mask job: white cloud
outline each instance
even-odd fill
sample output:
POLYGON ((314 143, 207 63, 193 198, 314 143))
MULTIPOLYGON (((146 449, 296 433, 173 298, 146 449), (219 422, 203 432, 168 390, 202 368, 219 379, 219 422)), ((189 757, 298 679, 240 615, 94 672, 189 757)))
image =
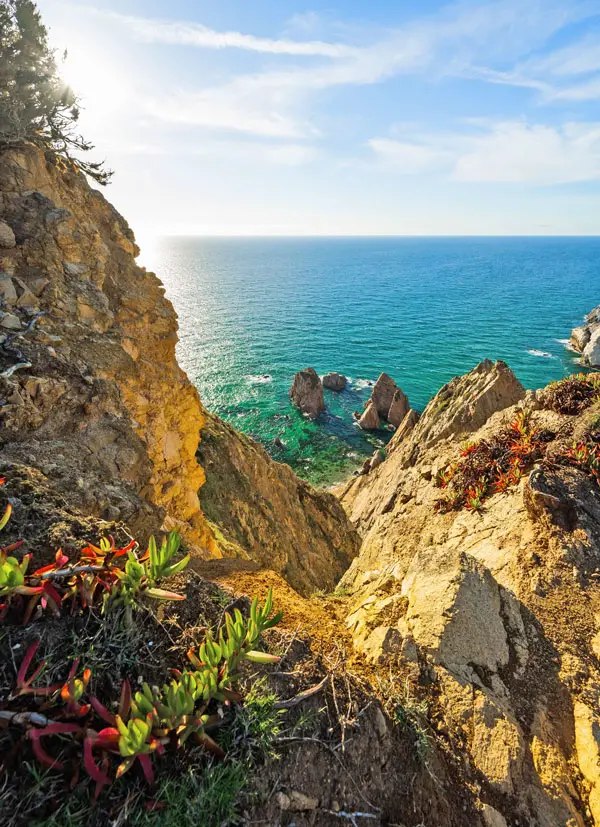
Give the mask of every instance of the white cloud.
POLYGON ((237 49, 277 55, 310 56, 337 58, 352 56, 356 50, 349 45, 317 41, 299 41, 283 38, 282 39, 262 37, 235 31, 220 32, 198 23, 185 21, 173 21, 124 15, 116 12, 95 11, 99 14, 110 18, 129 30, 135 38, 145 42, 189 46, 212 49, 237 49))
POLYGON ((544 186, 600 179, 600 123, 571 123, 556 128, 544 125, 510 121, 493 124, 484 132, 412 136, 404 141, 378 138, 368 141, 369 148, 376 153, 378 160, 403 173, 428 171, 443 166, 449 179, 462 182, 493 183, 517 183, 544 186))

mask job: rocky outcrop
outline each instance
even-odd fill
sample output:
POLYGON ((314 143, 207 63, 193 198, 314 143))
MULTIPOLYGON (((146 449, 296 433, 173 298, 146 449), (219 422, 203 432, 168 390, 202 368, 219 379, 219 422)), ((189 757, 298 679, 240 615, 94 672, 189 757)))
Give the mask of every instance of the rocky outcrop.
POLYGON ((347 384, 347 379, 344 375, 334 372, 330 372, 323 377, 322 382, 324 388, 338 392, 345 391, 347 384))
POLYGON ((358 552, 359 539, 336 498, 325 492, 318 492, 296 476, 288 466, 273 461, 261 446, 208 413, 198 453, 199 462, 206 469, 207 481, 199 493, 203 511, 210 521, 224 555, 246 557, 282 574, 295 589, 304 594, 310 594, 318 588, 331 590, 358 552))
POLYGON ((380 426, 380 420, 376 405, 371 401, 369 401, 364 411, 358 420, 358 425, 364 430, 377 430, 380 426))
POLYGON ((600 415, 600 402, 580 417, 562 415, 543 407, 545 394, 526 394, 505 364, 485 362, 465 376, 452 380, 430 403, 419 420, 411 415, 411 424, 386 447, 386 459, 367 475, 352 479, 341 492, 342 501, 362 537, 361 552, 341 581, 341 589, 350 595, 346 619, 356 645, 373 666, 411 675, 417 684, 428 687, 432 726, 466 768, 465 781, 478 790, 484 824, 534 824, 546 827, 600 824, 599 718, 600 674, 596 649, 600 634, 600 489, 583 471, 556 461, 600 415), (482 511, 460 510, 442 514, 435 506, 441 494, 437 474, 459 459, 465 438, 476 442, 490 438, 512 421, 523 403, 533 409, 533 421, 548 440, 547 459, 518 485, 488 498, 482 511))
POLYGON ((582 355, 582 360, 583 364, 593 367, 600 367, 600 306, 598 306, 587 315, 582 326, 574 328, 571 333, 570 342, 573 348, 582 355))
POLYGON ((398 428, 410 408, 408 399, 390 376, 383 372, 379 377, 373 388, 370 399, 365 407, 365 411, 359 420, 359 426, 365 430, 373 430, 380 427, 380 418, 388 422, 396 428, 398 428))
POLYGON ((290 392, 290 396, 292 403, 311 418, 316 419, 319 415, 325 411, 325 406, 323 390, 323 386, 319 377, 315 370, 311 366, 297 373, 294 378, 290 392))
POLYGON ((97 191, 91 189, 82 175, 62 172, 46 163, 43 153, 32 147, 2 153, 0 160, 0 294, 2 306, 0 345, 0 437, 3 461, 23 462, 51 478, 56 489, 83 513, 125 522, 141 539, 163 526, 178 526, 200 555, 215 555, 219 552, 200 510, 197 492, 205 478, 195 457, 203 416, 197 392, 176 363, 177 317, 157 277, 136 265, 137 246, 126 222, 97 191))

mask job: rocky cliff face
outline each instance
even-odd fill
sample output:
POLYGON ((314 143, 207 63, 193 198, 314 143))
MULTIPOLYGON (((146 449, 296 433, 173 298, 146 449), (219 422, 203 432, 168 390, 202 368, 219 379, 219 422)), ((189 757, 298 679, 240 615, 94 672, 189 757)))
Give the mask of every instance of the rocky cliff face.
POLYGON ((595 433, 600 413, 598 402, 577 417, 550 411, 550 393, 526 393, 505 365, 486 362, 441 390, 422 415, 389 446, 388 456, 379 467, 347 484, 341 500, 362 536, 361 552, 341 582, 350 595, 346 620, 356 645, 374 665, 410 670, 414 681, 426 687, 438 736, 464 761, 465 782, 477 791, 484 825, 533 824, 548 827, 600 824, 600 622, 600 490, 590 475, 571 464, 557 461, 582 434, 595 433), (517 486, 491 496, 480 511, 459 510, 441 514, 435 505, 440 496, 439 473, 459 460, 465 440, 491 440, 524 406, 533 410, 532 420, 548 442, 546 455, 517 486))
POLYGON ((272 461, 262 447, 212 415, 208 414, 198 452, 199 463, 206 469, 207 480, 200 493, 202 509, 210 521, 220 546, 226 556, 246 557, 280 573, 300 593, 309 594, 317 589, 331 590, 358 553, 359 539, 336 498, 325 492, 317 492, 293 473, 289 466, 272 461))
POLYGON ((582 354, 582 364, 594 367, 600 367, 600 306, 595 308, 585 317, 584 324, 573 329, 571 333, 570 342, 573 348, 582 354))
POLYGON ((22 461, 39 469, 69 501, 84 512, 110 520, 121 520, 142 537, 162 526, 178 526, 203 555, 219 554, 201 513, 197 493, 205 477, 194 456, 204 418, 197 393, 175 360, 178 321, 158 279, 135 264, 136 247, 131 229, 101 195, 89 187, 82 175, 63 173, 46 164, 43 154, 33 148, 5 153, 0 160, 0 217, 15 238, 5 235, 0 255, 0 287, 2 302, 0 361, 0 433, 3 460, 22 461))
POLYGON ((126 222, 99 193, 91 189, 81 175, 60 173, 34 147, 4 154, 0 159, 0 427, 3 460, 38 470, 36 486, 50 486, 72 509, 110 521, 122 521, 140 540, 161 528, 177 527, 201 557, 246 556, 282 573, 302 592, 333 586, 358 551, 358 538, 335 497, 316 492, 285 467, 273 462, 261 448, 204 412, 197 393, 176 362, 177 317, 157 277, 136 265, 137 246, 126 222), (205 481, 203 466, 210 468, 210 481, 202 497, 212 525, 204 519, 197 493, 205 481), (196 456, 201 431, 206 424, 206 444, 196 456))

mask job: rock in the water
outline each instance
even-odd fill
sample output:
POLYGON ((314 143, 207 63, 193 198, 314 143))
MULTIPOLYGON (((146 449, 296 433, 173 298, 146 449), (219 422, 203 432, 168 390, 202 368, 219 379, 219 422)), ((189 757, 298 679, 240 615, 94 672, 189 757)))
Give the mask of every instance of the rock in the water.
POLYGON ((310 367, 299 372, 295 375, 290 394, 292 402, 304 413, 315 419, 326 410, 325 409, 323 386, 320 379, 314 368, 310 367))
POLYGON ((373 406, 378 416, 390 423, 395 429, 399 426, 410 408, 408 398, 388 374, 382 372, 374 386, 370 399, 360 420, 361 428, 372 429, 380 426, 372 424, 363 424, 363 420, 368 423, 374 423, 374 414, 370 410, 367 417, 369 405, 373 406))
POLYGON ((376 406, 373 401, 369 401, 364 412, 358 421, 359 426, 364 430, 377 430, 380 426, 379 414, 376 406))
POLYGON ((4 221, 0 221, 0 248, 10 249, 16 246, 16 241, 14 233, 10 226, 4 221))
POLYGON ((592 331, 589 341, 585 347, 582 354, 584 363, 593 367, 600 367, 600 323, 592 331))
POLYGON ((371 396, 371 400, 374 404, 379 415, 386 420, 396 392, 398 388, 393 379, 385 373, 382 373, 375 384, 371 396))
POLYGON ((348 381, 344 375, 334 372, 330 372, 323 377, 322 383, 324 388, 335 391, 341 391, 345 390, 348 381))
POLYGON ((386 418, 388 422, 396 428, 399 427, 410 408, 409 399, 399 387, 395 393, 386 418))
POLYGON ((583 363, 592 367, 600 367, 600 305, 591 311, 585 318, 585 323, 582 325, 573 329, 571 333, 570 342, 574 349, 582 354, 582 359, 583 363))

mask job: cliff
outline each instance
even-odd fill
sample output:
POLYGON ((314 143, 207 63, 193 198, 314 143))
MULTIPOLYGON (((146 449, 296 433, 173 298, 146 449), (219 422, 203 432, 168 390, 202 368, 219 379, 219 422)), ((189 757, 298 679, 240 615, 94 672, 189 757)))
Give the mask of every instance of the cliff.
POLYGON ((477 790, 487 824, 600 825, 600 648, 600 491, 591 466, 571 446, 597 444, 600 405, 593 385, 568 381, 542 391, 526 393, 505 365, 486 362, 441 390, 414 425, 392 443, 386 460, 375 470, 350 482, 341 493, 343 503, 362 537, 361 552, 341 582, 349 596, 345 617, 355 645, 376 668, 411 668, 414 680, 428 685, 431 719, 440 739, 464 762, 464 783, 477 790), (466 507, 452 507, 452 475, 459 479, 466 462, 485 474, 480 456, 502 464, 511 451, 524 457, 531 448, 532 468, 521 463, 511 486, 501 474, 482 504, 471 488, 466 507))
POLYGON ((141 541, 160 528, 178 527, 199 557, 244 556, 283 573, 295 587, 306 593, 319 587, 333 587, 358 551, 358 538, 336 499, 301 482, 288 467, 273 462, 261 448, 204 411, 197 392, 176 362, 177 317, 157 277, 134 263, 138 250, 128 224, 98 192, 90 188, 82 175, 57 170, 35 147, 4 153, 0 159, 0 434, 3 460, 36 469, 71 510, 122 524, 141 541), (202 496, 211 526, 202 513, 197 493, 206 482, 203 467, 210 467, 210 479, 202 496), (206 441, 196 453, 203 429, 206 441))
POLYGON ((200 493, 202 509, 212 526, 225 555, 248 558, 278 572, 300 593, 309 594, 318 589, 332 590, 359 551, 359 540, 337 499, 329 493, 316 491, 294 474, 289 466, 272 461, 262 447, 212 415, 207 414, 198 451, 199 462, 206 470, 207 480, 200 493))
POLYGON ((23 462, 39 469, 65 499, 82 511, 109 520, 120 520, 142 538, 164 525, 178 526, 203 555, 219 554, 201 512, 197 492, 205 478, 194 457, 203 416, 198 394, 176 362, 177 320, 158 278, 135 264, 136 247, 130 227, 101 195, 89 187, 82 174, 66 174, 49 165, 40 151, 30 147, 2 154, 0 165, 0 217, 15 235, 0 248, 0 288, 3 300, 0 395, 0 436, 3 460, 23 462))
MULTIPOLYGON (((411 410, 381 456, 334 495, 313 490, 251 440, 206 412, 176 360, 177 318, 157 278, 135 264, 137 248, 127 224, 81 175, 57 170, 39 151, 29 147, 0 156, 0 467, 14 514, 2 537, 8 544, 22 537, 39 564, 62 546, 69 553, 108 531, 122 542, 174 526, 184 534, 195 560, 177 585, 188 598, 157 616, 146 614, 130 640, 97 617, 93 638, 86 637, 89 614, 56 620, 34 617, 31 627, 0 637, 0 701, 14 683, 14 651, 38 636, 55 670, 68 671, 71 641, 83 639, 81 654, 95 659, 100 683, 115 693, 107 663, 122 677, 166 681, 174 649, 181 655, 223 620, 223 605, 247 607, 244 594, 264 596, 272 586, 285 619, 269 640, 284 657, 269 678, 269 699, 288 711, 285 731, 271 722, 273 742, 253 782, 244 817, 273 824, 328 825, 368 818, 372 824, 437 824, 452 827, 592 827, 600 818, 600 383, 578 377, 537 392, 525 391, 505 364, 486 362, 442 388, 420 417, 411 410)), ((19 775, 0 797, 6 823, 24 824, 59 798, 20 805, 19 775)), ((170 785, 190 777, 187 767, 161 763, 170 785)), ((90 824, 109 823, 98 807, 90 824)), ((246 729, 235 744, 251 739, 246 729)))

